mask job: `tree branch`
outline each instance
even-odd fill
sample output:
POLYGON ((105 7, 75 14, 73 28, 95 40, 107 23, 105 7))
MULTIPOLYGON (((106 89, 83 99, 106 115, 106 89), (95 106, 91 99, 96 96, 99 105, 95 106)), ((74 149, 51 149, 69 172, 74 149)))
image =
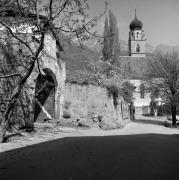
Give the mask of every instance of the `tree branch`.
POLYGON ((19 12, 20 10, 21 15, 25 15, 24 14, 21 9, 19 2, 19 0, 16 0, 18 6, 19 12))
MULTIPOLYGON (((64 4, 62 6, 58 13, 56 15, 55 14, 53 18, 52 15, 49 20, 50 21, 52 21, 63 11, 70 0, 66 0, 64 4)), ((50 0, 52 1, 54 0, 50 0)))
POLYGON ((64 51, 59 39, 55 32, 53 28, 51 28, 51 31, 53 35, 56 40, 57 47, 59 51, 64 51))
POLYGON ((53 0, 50 0, 49 10, 50 12, 50 19, 52 19, 52 8, 53 0))
POLYGON ((17 76, 21 77, 21 74, 17 73, 12 74, 8 75, 0 76, 0 79, 5 78, 7 78, 17 76))

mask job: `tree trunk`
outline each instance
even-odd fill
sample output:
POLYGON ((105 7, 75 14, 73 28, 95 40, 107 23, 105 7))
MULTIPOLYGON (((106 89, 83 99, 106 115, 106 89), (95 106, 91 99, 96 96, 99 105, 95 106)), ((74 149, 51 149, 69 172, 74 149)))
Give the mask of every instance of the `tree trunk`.
POLYGON ((175 126, 176 126, 176 120, 177 122, 176 115, 176 105, 172 105, 171 107, 172 115, 172 125, 175 126))
POLYGON ((11 111, 14 107, 14 105, 18 98, 20 94, 22 89, 28 78, 31 74, 35 65, 36 60, 41 51, 42 51, 43 47, 44 37, 44 32, 42 35, 40 44, 38 48, 34 54, 34 57, 32 54, 32 60, 29 64, 29 67, 27 71, 22 77, 17 85, 17 86, 14 91, 12 95, 9 103, 3 115, 3 117, 0 123, 0 130, 3 130, 0 133, 0 142, 4 142, 5 138, 6 130, 6 125, 9 119, 9 115, 11 111))
POLYGON ((4 142, 5 138, 6 130, 6 126, 7 122, 9 119, 9 115, 11 111, 14 107, 14 105, 21 91, 22 87, 20 87, 21 83, 19 83, 14 91, 14 92, 8 105, 3 115, 0 125, 1 128, 0 129, 1 130, 0 135, 0 142, 4 142))
POLYGON ((0 125, 0 143, 3 143, 5 140, 6 128, 7 130, 6 126, 6 122, 2 121, 0 125))
POLYGON ((135 108, 133 104, 134 103, 130 103, 129 110, 130 108, 130 120, 135 120, 135 108))

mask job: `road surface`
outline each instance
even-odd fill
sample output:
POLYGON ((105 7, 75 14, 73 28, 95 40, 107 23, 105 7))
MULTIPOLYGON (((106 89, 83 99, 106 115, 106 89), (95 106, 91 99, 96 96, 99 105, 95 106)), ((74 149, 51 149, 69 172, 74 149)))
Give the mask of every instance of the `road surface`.
POLYGON ((95 135, 94 132, 87 131, 86 135, 71 137, 66 137, 45 142, 4 152, 0 153, 0 180, 57 180, 131 180, 179 180, 179 130, 167 128, 149 121, 142 122, 138 121, 126 126, 124 129, 115 131, 110 135, 111 131, 101 135, 102 134, 95 135))

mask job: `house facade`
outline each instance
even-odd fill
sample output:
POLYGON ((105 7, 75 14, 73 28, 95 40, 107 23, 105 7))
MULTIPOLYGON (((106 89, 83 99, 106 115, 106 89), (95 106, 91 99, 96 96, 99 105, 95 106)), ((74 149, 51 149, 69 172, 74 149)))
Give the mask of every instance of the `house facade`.
POLYGON ((135 89, 135 90, 133 94, 135 110, 135 114, 141 114, 145 115, 150 114, 150 107, 151 99, 150 94, 151 94, 147 89, 146 85, 145 84, 142 80, 137 79, 133 79, 129 81, 131 82, 130 83, 134 85, 135 89))

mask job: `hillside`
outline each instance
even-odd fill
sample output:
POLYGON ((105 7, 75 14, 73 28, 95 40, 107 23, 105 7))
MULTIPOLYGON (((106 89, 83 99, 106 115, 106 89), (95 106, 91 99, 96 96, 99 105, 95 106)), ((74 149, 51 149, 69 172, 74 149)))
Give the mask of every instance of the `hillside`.
POLYGON ((91 61, 95 61, 99 60, 99 55, 98 53, 93 51, 89 49, 76 46, 69 46, 65 51, 65 55, 64 59, 66 62, 66 66, 68 71, 72 72, 78 70, 85 70, 83 69, 87 68, 89 62, 91 61))
MULTIPOLYGON (((90 61, 95 61, 99 60, 99 56, 100 56, 98 52, 96 51, 95 51, 84 44, 84 45, 82 48, 77 41, 70 41, 63 33, 59 32, 58 34, 61 44, 62 45, 65 52, 63 58, 65 60, 66 64, 67 71, 72 72, 76 71, 77 70, 83 70, 87 68, 90 61)), ((92 41, 91 42, 92 44, 92 41)))
MULTIPOLYGON (((83 43, 86 48, 98 53, 101 55, 102 53, 103 40, 104 39, 100 38, 91 37, 90 39, 84 42, 83 43)), ((124 56, 128 55, 128 43, 125 41, 120 39, 119 41, 120 45, 120 47, 121 55, 124 56)), ((72 42, 79 46, 78 40, 76 39, 72 42)))

